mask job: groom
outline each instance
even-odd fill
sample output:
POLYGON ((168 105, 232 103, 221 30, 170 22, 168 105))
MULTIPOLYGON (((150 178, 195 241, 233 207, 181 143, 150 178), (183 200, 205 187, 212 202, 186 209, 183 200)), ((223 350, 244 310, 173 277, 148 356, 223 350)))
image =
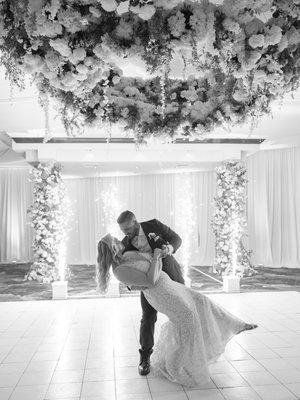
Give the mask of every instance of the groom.
MULTIPOLYGON (((180 283, 184 284, 181 268, 179 264, 173 256, 182 243, 181 238, 171 229, 156 219, 139 223, 134 214, 130 211, 123 211, 117 220, 121 230, 126 235, 122 241, 125 247, 124 252, 133 250, 152 254, 155 248, 162 248, 163 264, 162 270, 168 274, 171 279, 180 283)), ((141 296, 142 316, 140 330, 140 352, 139 375, 147 375, 150 371, 150 356, 153 352, 154 338, 154 329, 157 318, 157 311, 150 305, 141 290, 141 296)))

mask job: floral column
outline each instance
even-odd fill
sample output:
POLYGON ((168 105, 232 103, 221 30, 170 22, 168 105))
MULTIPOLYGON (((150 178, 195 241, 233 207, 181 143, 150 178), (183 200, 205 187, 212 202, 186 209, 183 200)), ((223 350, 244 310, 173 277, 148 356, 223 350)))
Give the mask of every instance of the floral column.
POLYGON ((217 191, 214 199, 215 203, 215 209, 212 224, 213 231, 215 235, 216 245, 215 243, 216 253, 216 257, 214 267, 214 272, 224 275, 240 276, 253 274, 254 271, 250 262, 251 251, 246 250, 243 240, 246 234, 246 186, 247 182, 246 177, 246 169, 242 162, 233 160, 234 161, 225 162, 220 166, 216 168, 217 182, 217 191))
POLYGON ((65 188, 60 173, 61 168, 59 164, 45 164, 39 163, 31 172, 30 178, 33 183, 33 193, 34 201, 28 211, 31 217, 31 225, 34 229, 34 236, 33 247, 34 261, 26 277, 29 280, 36 280, 42 283, 48 283, 59 280, 64 280, 66 276, 65 251, 66 253, 66 226, 69 209, 65 195, 65 188))

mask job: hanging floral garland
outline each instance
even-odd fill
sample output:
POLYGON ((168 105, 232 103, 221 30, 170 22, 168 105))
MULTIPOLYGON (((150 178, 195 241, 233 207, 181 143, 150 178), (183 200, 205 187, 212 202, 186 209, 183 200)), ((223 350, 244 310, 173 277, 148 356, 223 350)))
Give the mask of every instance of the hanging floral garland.
POLYGON ((184 137, 193 138, 211 131, 217 126, 241 123, 250 117, 255 118, 269 111, 270 101, 298 88, 299 82, 300 36, 299 29, 300 7, 299 0, 224 0, 222 4, 214 4, 213 0, 194 1, 172 0, 35 0, 0 0, 0 45, 1 59, 12 82, 22 85, 23 73, 31 73, 41 93, 46 92, 59 100, 63 121, 69 134, 74 134, 84 125, 98 126, 106 122, 120 123, 134 134, 137 141, 141 142, 151 136, 184 137), (122 76, 122 61, 135 57, 145 63, 149 75, 148 80, 122 76), (182 59, 185 66, 193 66, 197 74, 188 78, 171 78, 170 65, 176 57, 182 59))
POLYGON ((66 224, 69 216, 68 211, 69 209, 65 195, 65 188, 60 173, 61 168, 59 164, 52 165, 39 163, 31 172, 31 182, 33 182, 33 191, 34 201, 28 212, 31 217, 31 224, 34 229, 34 234, 33 249, 34 261, 26 277, 29 280, 36 280, 43 283, 48 283, 59 280, 64 280, 69 274, 65 265, 66 237, 66 224))
POLYGON ((224 162, 221 166, 216 168, 217 182, 217 189, 215 199, 215 208, 212 225, 213 231, 215 235, 215 245, 216 255, 214 267, 214 272, 220 274, 226 275, 247 276, 253 275, 255 272, 250 260, 252 252, 246 249, 244 242, 247 227, 246 214, 246 187, 247 183, 245 166, 239 161, 224 162))

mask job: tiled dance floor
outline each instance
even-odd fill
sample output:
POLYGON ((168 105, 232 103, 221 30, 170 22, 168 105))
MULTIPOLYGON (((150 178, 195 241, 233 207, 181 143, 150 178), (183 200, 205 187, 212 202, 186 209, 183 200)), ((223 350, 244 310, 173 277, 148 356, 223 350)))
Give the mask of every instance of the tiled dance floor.
MULTIPOLYGON (((0 303, 0 400, 7 400, 152 400, 285 400, 300 399, 300 292, 265 292, 264 293, 216 294, 210 296, 234 314, 259 325, 258 329, 238 335, 229 343, 223 356, 211 368, 211 383, 204 387, 191 390, 169 382, 151 377, 140 377, 137 372, 138 354, 138 334, 141 311, 138 298, 90 299, 69 300, 65 301, 9 302, 0 303)), ((165 319, 160 314, 156 333, 165 319)))

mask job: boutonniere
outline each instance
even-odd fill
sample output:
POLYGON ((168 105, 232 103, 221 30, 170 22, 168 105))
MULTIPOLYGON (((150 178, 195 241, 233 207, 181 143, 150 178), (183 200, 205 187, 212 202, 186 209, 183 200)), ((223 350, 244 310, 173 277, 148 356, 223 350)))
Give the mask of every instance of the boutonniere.
POLYGON ((159 238, 159 236, 154 233, 149 233, 148 236, 150 240, 152 240, 157 241, 159 238))

